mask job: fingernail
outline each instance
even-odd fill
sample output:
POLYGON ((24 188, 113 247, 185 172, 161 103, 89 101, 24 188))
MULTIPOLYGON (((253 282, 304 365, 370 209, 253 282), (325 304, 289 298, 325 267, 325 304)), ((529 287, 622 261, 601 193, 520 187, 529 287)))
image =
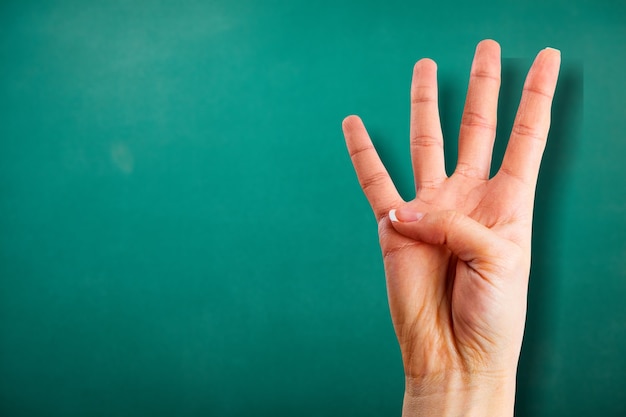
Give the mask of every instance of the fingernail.
POLYGON ((561 51, 557 49, 550 47, 546 47, 545 50, 551 50, 557 52, 560 56, 561 52, 561 51))
POLYGON ((402 209, 394 209, 390 210, 389 215, 391 222, 412 222, 419 221, 424 215, 424 213, 417 212, 409 209, 404 208, 402 209))

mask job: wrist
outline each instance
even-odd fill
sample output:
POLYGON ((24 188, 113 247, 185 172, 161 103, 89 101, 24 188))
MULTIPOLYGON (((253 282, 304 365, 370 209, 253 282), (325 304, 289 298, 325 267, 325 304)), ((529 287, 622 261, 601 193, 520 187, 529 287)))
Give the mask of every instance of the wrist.
POLYGON ((471 417, 475 416, 486 417, 513 417, 515 394, 515 375, 500 375, 474 374, 470 375, 452 372, 416 378, 406 378, 402 417, 436 416, 441 417, 453 416, 471 417))

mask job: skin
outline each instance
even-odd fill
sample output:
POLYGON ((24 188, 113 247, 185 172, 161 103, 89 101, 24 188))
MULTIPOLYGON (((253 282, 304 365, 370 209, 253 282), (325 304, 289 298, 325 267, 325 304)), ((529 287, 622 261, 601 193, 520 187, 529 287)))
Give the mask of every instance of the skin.
POLYGON ((488 178, 496 127, 497 102, 500 83, 500 47, 493 39, 478 43, 471 70, 468 92, 460 129, 458 162, 454 173, 448 178, 444 168, 443 140, 438 111, 436 65, 431 59, 421 59, 414 67, 411 95, 410 146, 416 189, 416 198, 405 202, 398 193, 379 157, 360 118, 351 115, 342 122, 346 143, 360 184, 376 216, 385 269, 389 303, 394 328, 400 345, 406 380, 403 415, 513 415, 516 372, 524 330, 530 261, 532 218, 536 182, 550 124, 550 111, 560 65, 560 51, 548 48, 539 52, 527 76, 518 111, 501 168, 493 178, 488 178))

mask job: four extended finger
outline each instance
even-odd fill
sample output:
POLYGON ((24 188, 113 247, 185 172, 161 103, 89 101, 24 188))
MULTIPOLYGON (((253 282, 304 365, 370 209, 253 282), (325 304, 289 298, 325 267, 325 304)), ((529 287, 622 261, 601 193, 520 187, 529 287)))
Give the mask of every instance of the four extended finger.
POLYGON ((396 206, 403 201, 378 155, 364 126, 361 120, 358 116, 349 116, 344 119, 342 126, 348 150, 360 184, 378 220, 387 215, 390 209, 396 206))
POLYGON ((555 91, 560 65, 560 52, 554 49, 546 48, 539 53, 529 72, 525 82, 520 104, 506 151, 499 174, 514 177, 531 186, 535 185, 550 125, 550 114, 553 96, 555 91))
POLYGON ((498 43, 492 40, 484 40, 478 44, 472 65, 467 96, 460 128, 458 160, 455 173, 474 178, 483 179, 488 179, 490 170, 493 145, 495 140, 496 132, 498 97, 501 77, 500 48, 498 43))
POLYGON ((443 145, 443 137, 440 122, 438 107, 437 70, 435 62, 429 59, 422 59, 415 64, 411 89, 411 111, 410 128, 411 156, 416 185, 416 189, 436 187, 446 179, 443 145))

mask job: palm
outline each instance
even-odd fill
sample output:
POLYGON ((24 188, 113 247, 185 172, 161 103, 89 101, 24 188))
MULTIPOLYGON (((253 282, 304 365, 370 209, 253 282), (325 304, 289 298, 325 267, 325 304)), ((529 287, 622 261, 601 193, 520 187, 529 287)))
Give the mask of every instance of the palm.
POLYGON ((523 331, 526 289, 530 257, 530 240, 534 186, 549 124, 549 110, 558 72, 558 62, 550 52, 536 61, 528 77, 513 131, 501 169, 495 177, 488 179, 495 129, 500 70, 498 44, 487 40, 477 47, 459 139, 459 158, 455 173, 448 178, 444 171, 442 140, 437 107, 436 68, 431 60, 422 60, 415 67, 412 89, 411 134, 411 151, 417 192, 414 201, 405 202, 401 199, 376 153, 359 118, 347 118, 344 127, 348 147, 362 187, 379 221, 379 236, 384 259, 391 314, 402 352, 407 376, 450 370, 467 370, 483 363, 489 358, 504 366, 516 361, 523 331), (443 242, 426 243, 401 234, 388 218, 389 209, 405 207, 424 213, 452 210, 470 217, 488 228, 506 249, 506 255, 478 262, 459 259, 443 242), (496 347, 509 346, 513 348, 496 351, 496 347), (516 278, 499 279, 502 274, 516 278))
MULTIPOLYGON (((475 278, 479 271, 453 255, 444 247, 417 242, 398 233, 388 221, 382 221, 379 228, 386 271, 404 271, 399 273, 388 273, 388 293, 393 320, 402 347, 405 365, 412 368, 411 374, 422 374, 425 368, 430 370, 463 369, 494 354, 491 342, 521 338, 521 329, 506 328, 502 335, 495 332, 486 333, 483 329, 499 329, 491 323, 485 323, 502 317, 505 304, 493 302, 492 291, 504 291, 508 288, 492 288, 482 285, 483 281, 475 278), (490 311, 489 315, 476 316, 476 311, 490 311), (417 364, 413 357, 419 358, 422 362, 417 364), (431 363, 423 363, 425 357, 431 363)), ((528 225, 530 214, 519 201, 495 199, 497 183, 452 176, 440 188, 420 191, 414 200, 408 204, 417 211, 454 210, 465 214, 489 226, 501 236, 518 244, 521 248, 527 246, 530 236, 521 236, 528 225)))

